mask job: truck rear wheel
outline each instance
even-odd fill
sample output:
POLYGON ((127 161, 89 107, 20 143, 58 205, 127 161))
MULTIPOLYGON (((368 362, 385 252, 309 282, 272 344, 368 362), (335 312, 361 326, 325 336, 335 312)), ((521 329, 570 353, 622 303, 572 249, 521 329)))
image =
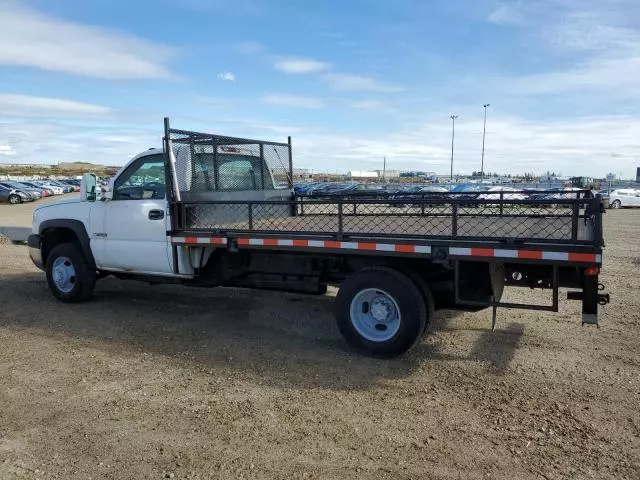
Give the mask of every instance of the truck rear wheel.
POLYGON ((90 298, 94 290, 96 279, 96 273, 88 264, 80 248, 75 243, 63 243, 54 247, 46 258, 46 276, 49 287, 56 298, 61 301, 71 303, 84 301, 90 298))
POLYGON ((427 335, 427 331, 430 322, 433 317, 435 310, 435 305, 433 295, 431 291, 427 282, 419 275, 413 272, 408 274, 410 278, 420 291, 424 300, 426 309, 426 317, 425 324, 423 330, 423 335, 427 335))
POLYGON ((427 310, 423 295, 413 281, 407 276, 393 269, 384 267, 372 267, 363 269, 350 276, 341 285, 335 301, 335 314, 340 332, 351 347, 365 354, 380 357, 394 357, 405 353, 422 337, 427 320, 427 310))

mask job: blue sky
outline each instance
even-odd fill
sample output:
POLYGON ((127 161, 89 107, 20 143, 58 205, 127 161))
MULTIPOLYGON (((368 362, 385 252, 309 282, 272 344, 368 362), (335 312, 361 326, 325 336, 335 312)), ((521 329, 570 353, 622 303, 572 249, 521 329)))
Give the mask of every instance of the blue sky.
POLYGON ((348 1, 290 0, 92 0, 0 0, 0 163, 54 163, 60 161, 88 161, 119 166, 141 150, 160 145, 162 117, 169 114, 174 127, 280 140, 293 135, 295 164, 318 171, 341 171, 379 168, 386 154, 389 168, 430 170, 445 174, 450 169, 451 113, 457 114, 454 170, 465 174, 480 168, 483 103, 489 103, 485 170, 511 173, 552 170, 566 174, 604 175, 610 171, 631 178, 640 159, 640 2, 629 0, 454 0, 352 0, 348 1))

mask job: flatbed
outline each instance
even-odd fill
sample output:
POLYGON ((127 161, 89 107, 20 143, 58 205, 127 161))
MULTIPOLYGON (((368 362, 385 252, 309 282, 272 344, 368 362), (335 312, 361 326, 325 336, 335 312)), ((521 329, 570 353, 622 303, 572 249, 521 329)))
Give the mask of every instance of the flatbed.
POLYGON ((349 345, 362 352, 377 356, 398 356, 418 342, 435 309, 494 310, 500 307, 558 311, 560 288, 568 288, 567 299, 582 301, 582 324, 598 324, 598 307, 610 301, 598 279, 602 263, 603 241, 601 198, 580 190, 572 197, 530 199, 518 192, 489 192, 473 198, 453 193, 414 195, 403 198, 379 195, 363 199, 346 196, 318 198, 294 195, 292 144, 228 137, 171 128, 165 118, 164 148, 146 151, 135 157, 115 178, 101 200, 95 194, 95 177, 84 177, 80 205, 52 206, 36 211, 29 247, 35 264, 46 270, 53 295, 64 301, 87 300, 97 279, 107 275, 156 283, 169 282, 202 287, 231 286, 322 294, 330 284, 337 286, 336 317, 340 331, 349 345), (545 288, 553 293, 550 304, 502 302, 505 287, 545 288))

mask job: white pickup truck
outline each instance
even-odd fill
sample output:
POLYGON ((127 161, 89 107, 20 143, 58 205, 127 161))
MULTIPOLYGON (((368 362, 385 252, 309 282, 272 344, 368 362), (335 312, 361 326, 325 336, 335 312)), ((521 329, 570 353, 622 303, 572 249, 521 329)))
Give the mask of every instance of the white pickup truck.
POLYGON ((351 346, 369 355, 390 356, 402 354, 419 340, 435 308, 477 310, 488 307, 500 307, 557 311, 559 287, 573 288, 567 298, 582 301, 582 322, 596 324, 598 306, 609 301, 597 279, 602 261, 602 219, 595 199, 577 198, 538 200, 497 195, 490 199, 423 193, 403 198, 376 196, 368 198, 339 197, 313 198, 293 195, 291 143, 274 143, 171 129, 165 118, 164 148, 145 151, 132 159, 111 181, 107 192, 96 192, 96 176, 84 175, 80 198, 39 206, 35 211, 28 243, 32 261, 45 272, 52 294, 64 303, 88 300, 98 279, 108 275, 154 283, 164 282, 203 286, 233 286, 323 294, 328 284, 339 286, 335 311, 340 331, 351 346), (503 289, 510 286, 553 290, 553 302, 548 305, 501 302, 503 289))

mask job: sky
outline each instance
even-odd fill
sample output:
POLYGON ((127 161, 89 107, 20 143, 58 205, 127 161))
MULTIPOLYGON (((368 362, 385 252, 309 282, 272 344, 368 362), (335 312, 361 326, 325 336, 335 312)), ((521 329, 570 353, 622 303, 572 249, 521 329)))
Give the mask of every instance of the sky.
POLYGON ((257 0, 0 0, 0 163, 49 163, 82 161, 121 166, 139 152, 161 144, 163 116, 169 116, 175 128, 278 141, 293 137, 294 164, 317 172, 380 169, 386 155, 388 169, 433 171, 444 175, 450 170, 452 125, 450 115, 455 114, 454 172, 467 174, 480 169, 483 131, 483 104, 487 104, 485 171, 508 173, 552 171, 564 175, 603 176, 610 172, 630 179, 640 165, 640 4, 637 0, 257 0))

